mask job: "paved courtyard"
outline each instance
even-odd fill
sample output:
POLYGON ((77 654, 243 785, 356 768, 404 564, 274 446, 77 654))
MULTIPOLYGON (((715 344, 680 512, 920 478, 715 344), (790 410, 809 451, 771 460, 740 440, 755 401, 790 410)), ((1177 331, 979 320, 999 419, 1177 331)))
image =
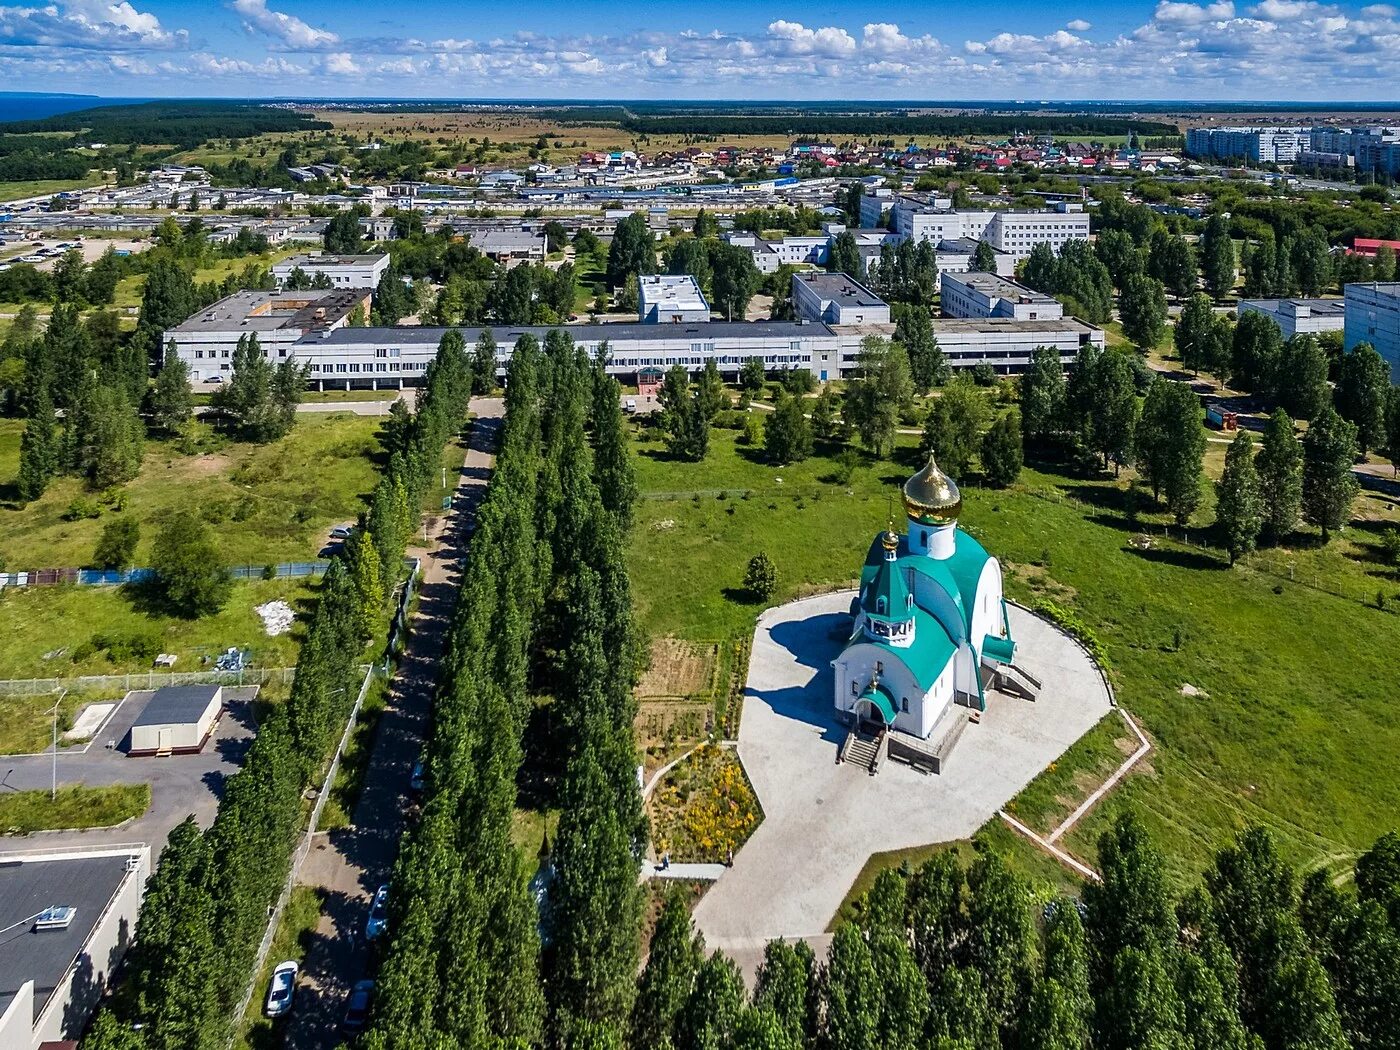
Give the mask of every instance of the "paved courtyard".
POLYGON ((854 590, 808 598, 763 613, 755 633, 737 749, 764 810, 764 821, 694 911, 709 948, 721 948, 750 970, 767 940, 780 937, 818 940, 870 854, 968 837, 1110 710, 1110 695, 1089 658, 1077 644, 1053 626, 1018 608, 1010 608, 1011 627, 1018 644, 1016 661, 1045 683, 1035 703, 991 691, 981 723, 967 726, 942 775, 922 774, 904 764, 885 761, 876 777, 835 760, 846 731, 835 721, 831 661, 838 653, 851 623, 847 614, 854 590))

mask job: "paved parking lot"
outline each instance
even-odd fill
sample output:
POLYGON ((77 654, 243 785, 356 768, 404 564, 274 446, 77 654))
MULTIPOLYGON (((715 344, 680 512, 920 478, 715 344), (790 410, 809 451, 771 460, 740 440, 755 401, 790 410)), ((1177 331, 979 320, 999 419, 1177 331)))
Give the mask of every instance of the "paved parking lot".
POLYGON ((969 837, 1033 778, 1111 710, 1108 692, 1085 652, 1053 626, 1016 607, 1009 612, 1018 647, 1017 661, 1043 680, 1044 688, 1035 703, 990 691, 981 723, 968 726, 941 775, 923 774, 904 764, 886 761, 876 776, 835 761, 846 731, 834 719, 831 665, 847 633, 852 590, 805 599, 763 613, 755 633, 737 749, 762 805, 764 822, 695 909, 695 920, 709 947, 723 949, 751 973, 767 940, 781 937, 810 939, 822 934, 867 859, 874 853, 969 837))
MULTIPOLYGON (((227 778, 237 771, 255 733, 254 702, 258 687, 225 687, 223 695, 226 708, 207 744, 199 754, 130 758, 121 749, 130 728, 153 693, 147 691, 130 692, 84 751, 82 744, 60 748, 57 760, 58 784, 95 786, 147 782, 152 788, 152 804, 145 814, 120 828, 73 832, 44 832, 28 836, 0 839, 0 850, 134 842, 149 842, 154 863, 171 829, 192 813, 204 828, 212 822, 227 778)), ((49 789, 54 757, 48 752, 36 756, 0 756, 0 790, 49 789)))

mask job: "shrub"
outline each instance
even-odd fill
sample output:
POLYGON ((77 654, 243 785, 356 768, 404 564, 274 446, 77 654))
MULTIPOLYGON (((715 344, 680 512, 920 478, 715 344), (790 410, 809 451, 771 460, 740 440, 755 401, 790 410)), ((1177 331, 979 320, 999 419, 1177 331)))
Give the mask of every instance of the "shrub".
POLYGON ((95 499, 81 495, 70 503, 64 515, 65 520, 73 521, 99 518, 102 512, 102 505, 95 499))
POLYGON ((765 601, 771 598, 777 587, 777 579, 776 568, 770 558, 762 551, 751 558, 748 563, 744 579, 744 589, 757 601, 765 601))
POLYGON ((268 564, 264 566, 262 573, 262 579, 266 581, 271 581, 277 579, 277 566, 274 564, 268 564))
POLYGON ((124 663, 136 661, 149 663, 160 653, 160 639, 158 635, 148 632, 133 631, 124 633, 95 635, 92 641, 93 649, 107 652, 109 659, 115 663, 124 663))
POLYGON ((180 513, 171 518, 156 537, 152 560, 155 587, 173 610, 184 617, 194 618, 217 612, 227 600, 232 587, 231 576, 221 560, 210 530, 190 513, 180 513))
POLYGON ((139 523, 133 518, 124 516, 109 520, 104 526, 94 553, 94 563, 98 568, 108 570, 122 570, 131 566, 140 535, 139 523))

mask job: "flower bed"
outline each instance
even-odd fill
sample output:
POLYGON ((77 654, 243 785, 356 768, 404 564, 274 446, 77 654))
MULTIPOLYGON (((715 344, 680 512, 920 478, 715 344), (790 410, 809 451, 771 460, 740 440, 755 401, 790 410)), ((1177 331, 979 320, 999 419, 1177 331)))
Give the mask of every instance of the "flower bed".
POLYGON ((657 854, 668 853, 675 862, 724 862, 731 851, 737 851, 762 820, 761 809, 736 754, 715 744, 704 744, 669 774, 649 800, 648 806, 657 854))

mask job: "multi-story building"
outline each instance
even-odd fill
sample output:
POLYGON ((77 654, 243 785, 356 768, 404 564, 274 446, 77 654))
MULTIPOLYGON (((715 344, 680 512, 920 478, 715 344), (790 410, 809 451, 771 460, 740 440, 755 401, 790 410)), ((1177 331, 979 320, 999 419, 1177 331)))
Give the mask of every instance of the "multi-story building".
POLYGON ((711 318, 710 307, 696 278, 688 274, 675 275, 642 275, 638 282, 639 306, 639 322, 648 324, 708 322, 711 318))
POLYGON ((1051 296, 991 273, 971 272, 957 274, 940 272, 940 301, 943 314, 951 318, 1002 318, 1021 321, 1058 320, 1064 317, 1063 305, 1051 296))
POLYGON ((1227 161, 1243 160, 1258 163, 1294 163, 1300 151, 1313 149, 1310 130, 1299 127, 1280 128, 1266 127, 1189 128, 1186 137, 1186 153, 1194 157, 1227 161))
POLYGON ((235 293, 192 315, 188 320, 164 332, 163 345, 175 344, 178 354, 189 368, 192 383, 222 382, 231 376, 233 352, 242 336, 255 333, 265 357, 275 361, 291 356, 295 344, 307 334, 328 332, 346 326, 357 307, 362 307, 367 317, 372 296, 369 288, 328 292, 270 292, 248 291, 235 293))
POLYGON ((1362 342, 1371 344, 1390 366, 1392 383, 1400 383, 1400 283, 1370 283, 1348 283, 1344 288, 1344 348, 1349 351, 1362 342))
POLYGON ((1088 240, 1091 220, 1078 201, 1062 201, 1049 210, 954 210, 946 199, 904 196, 895 199, 890 206, 891 227, 900 240, 928 240, 936 244, 966 240, 987 242, 996 250, 1009 256, 1012 262, 1028 257, 1032 248, 1039 243, 1048 243, 1057 253, 1069 240, 1088 240))
POLYGON ((834 325, 859 325, 888 324, 890 320, 890 307, 869 289, 847 275, 819 272, 795 273, 792 278, 793 303, 799 317, 834 325))
POLYGON ((1258 313, 1271 318, 1279 327, 1284 337, 1289 338, 1297 334, 1317 334, 1344 330, 1345 301, 1341 299, 1275 299, 1241 300, 1237 307, 1240 317, 1247 313, 1258 313))
POLYGON ((340 255, 310 253, 291 257, 274 264, 270 271, 281 288, 297 269, 311 279, 323 274, 333 289, 377 288, 380 279, 390 265, 390 256, 386 254, 340 255))

